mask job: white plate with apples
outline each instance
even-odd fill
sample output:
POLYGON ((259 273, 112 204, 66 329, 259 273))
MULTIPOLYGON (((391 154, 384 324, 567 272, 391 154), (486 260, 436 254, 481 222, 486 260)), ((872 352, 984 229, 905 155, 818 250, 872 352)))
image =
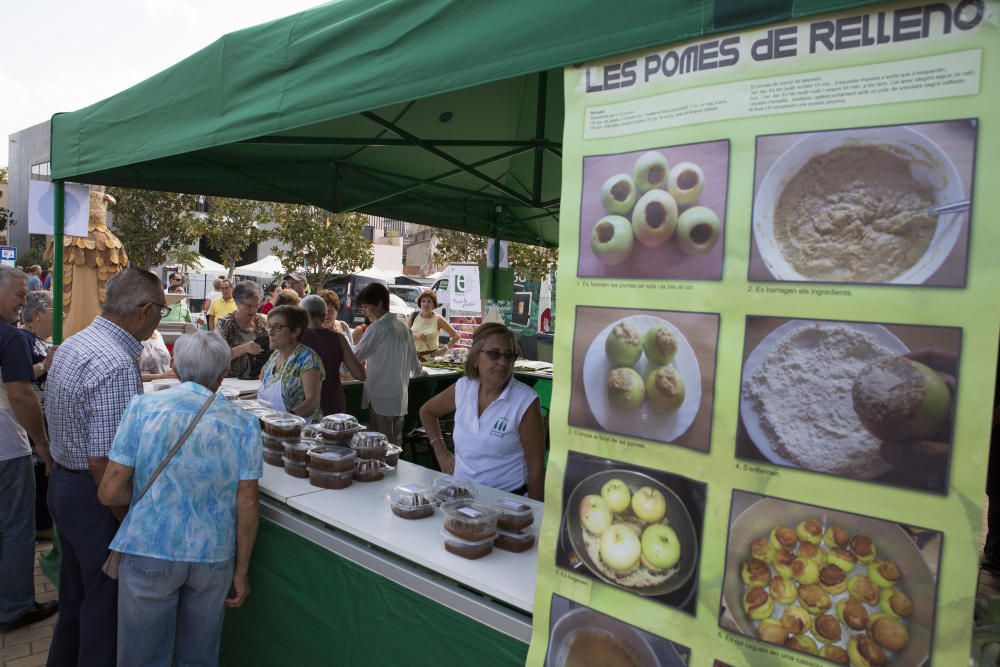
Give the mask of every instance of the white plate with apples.
POLYGON ((591 475, 580 482, 571 493, 567 504, 565 528, 571 546, 576 555, 593 575, 605 582, 645 596, 658 596, 673 592, 688 582, 696 569, 698 548, 694 525, 689 512, 675 492, 651 476, 628 470, 608 470, 591 475), (592 558, 586 544, 587 538, 600 540, 600 564, 592 558))
MULTIPOLYGON (((673 442, 688 430, 696 418, 701 402, 701 380, 699 363, 689 342, 677 327, 662 317, 646 315, 635 315, 614 322, 602 329, 592 342, 585 355, 583 371, 584 387, 589 407, 596 420, 605 431, 618 434, 637 437, 660 442, 673 442), (609 373, 616 367, 608 358, 605 349, 606 340, 618 322, 624 322, 634 327, 642 337, 653 327, 660 326, 672 331, 677 341, 677 353, 668 365, 674 368, 683 381, 685 390, 683 401, 677 409, 665 413, 654 410, 648 397, 644 398, 638 408, 633 411, 618 409, 610 403, 607 389, 609 373)), ((652 364, 644 352, 632 367, 644 381, 658 367, 652 364)))

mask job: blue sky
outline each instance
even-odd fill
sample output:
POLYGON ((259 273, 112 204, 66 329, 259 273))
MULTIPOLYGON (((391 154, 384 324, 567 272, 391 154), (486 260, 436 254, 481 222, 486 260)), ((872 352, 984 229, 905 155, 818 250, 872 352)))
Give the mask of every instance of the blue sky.
POLYGON ((55 112, 77 110, 119 92, 186 57, 224 34, 321 4, 321 0, 194 0, 6 0, 0 11, 0 166, 8 164, 8 134, 48 119, 55 112))

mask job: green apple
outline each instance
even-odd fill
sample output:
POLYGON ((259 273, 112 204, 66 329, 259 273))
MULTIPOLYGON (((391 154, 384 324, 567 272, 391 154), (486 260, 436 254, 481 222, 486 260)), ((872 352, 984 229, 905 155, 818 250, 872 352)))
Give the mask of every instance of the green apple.
POLYGON ((652 409, 657 412, 665 414, 675 411, 682 405, 685 397, 685 386, 682 378, 673 366, 663 366, 653 370, 646 379, 645 388, 652 409))
POLYGON ((644 565, 650 569, 660 570, 675 567, 679 561, 681 554, 681 547, 679 539, 673 528, 665 524, 656 523, 646 527, 642 534, 641 541, 641 557, 644 565))
POLYGON ((787 648, 815 655, 817 655, 819 651, 816 642, 807 635, 795 635, 787 639, 783 645, 787 648))
POLYGON ((847 652, 852 667, 879 667, 887 664, 887 656, 881 647, 872 639, 863 635, 851 637, 848 642, 847 652))
POLYGON ((634 236, 632 226, 629 220, 623 217, 615 215, 609 215, 600 219, 594 227, 591 237, 591 248, 596 258, 603 264, 609 266, 615 266, 624 263, 631 254, 634 244, 634 236))
POLYGON ((818 581, 819 575, 819 569, 816 563, 812 560, 800 557, 796 557, 791 564, 792 577, 801 584, 814 584, 818 581))
POLYGON ((895 587, 889 588, 882 589, 880 595, 880 601, 881 609, 889 616, 894 618, 907 617, 912 614, 913 604, 909 596, 895 587))
POLYGON ((610 569, 617 572, 625 572, 631 570, 638 564, 641 554, 640 539, 633 530, 624 524, 613 524, 601 534, 600 539, 599 552, 601 560, 610 569))
POLYGON ((695 203, 701 195, 704 185, 704 173, 699 166, 691 162, 681 162, 671 168, 668 175, 667 189, 679 206, 689 206, 695 203))
POLYGON ((602 187, 601 193, 602 203, 605 209, 610 214, 626 216, 634 205, 636 200, 636 187, 630 175, 622 173, 613 176, 606 180, 602 187))
POLYGON ((894 587, 902 576, 902 574, 895 562, 891 560, 875 560, 868 565, 868 577, 881 589, 888 589, 894 587))
POLYGON ((675 237, 678 248, 683 252, 689 255, 702 255, 708 253, 718 241, 721 229, 719 218, 711 209, 703 206, 696 206, 686 210, 679 215, 675 237))
POLYGON ((796 526, 796 531, 798 539, 802 542, 808 542, 814 545, 818 545, 821 541, 823 537, 823 531, 822 524, 814 518, 810 518, 802 521, 796 526))
POLYGON ((774 610, 774 601, 763 586, 751 586, 745 591, 742 602, 743 609, 752 620, 762 620, 771 617, 774 610))
POLYGON ((607 390, 609 403, 614 409, 624 412, 635 412, 641 407, 645 394, 645 388, 641 377, 633 368, 613 368, 609 374, 607 382, 607 390))
POLYGON ((761 640, 765 642, 777 645, 783 645, 788 637, 788 633, 778 621, 772 618, 766 618, 762 620, 757 628, 757 637, 761 640))
POLYGON ((589 532, 595 535, 601 535, 612 523, 612 513, 606 502, 601 496, 592 494, 584 497, 581 501, 579 509, 581 522, 584 528, 589 532))
POLYGON ((643 245, 647 247, 658 247, 670 240, 674 233, 677 225, 678 213, 677 204, 669 193, 659 189, 653 189, 643 194, 636 204, 631 217, 631 222, 635 238, 643 245))
POLYGON ((672 362, 676 355, 679 343, 676 336, 670 327, 663 325, 654 325, 648 329, 642 338, 642 348, 652 366, 666 366, 672 362))
POLYGON ((633 169, 633 176, 636 187, 641 194, 655 188, 664 189, 666 184, 669 172, 669 165, 666 157, 657 151, 649 151, 640 156, 633 169))
POLYGON ((883 440, 898 441, 930 439, 939 433, 950 415, 952 403, 950 390, 938 374, 923 364, 901 356, 882 358, 870 364, 861 371, 855 381, 852 390, 854 408, 860 421, 870 433, 883 440))
POLYGON ((623 320, 616 323, 612 328, 605 341, 605 353, 612 367, 633 367, 641 357, 644 346, 644 340, 635 327, 623 320))
POLYGON ((752 558, 742 562, 740 570, 743 582, 747 585, 754 585, 767 586, 771 581, 771 576, 770 569, 767 563, 758 559, 752 558))
POLYGON ((605 483, 602 487, 601 491, 601 495, 612 512, 618 513, 622 512, 629 507, 631 500, 631 491, 625 482, 617 478, 613 478, 605 483))
POLYGON ((632 495, 631 502, 631 506, 634 513, 639 519, 648 524, 658 523, 666 514, 666 501, 662 492, 657 489, 646 486, 640 488, 632 495))

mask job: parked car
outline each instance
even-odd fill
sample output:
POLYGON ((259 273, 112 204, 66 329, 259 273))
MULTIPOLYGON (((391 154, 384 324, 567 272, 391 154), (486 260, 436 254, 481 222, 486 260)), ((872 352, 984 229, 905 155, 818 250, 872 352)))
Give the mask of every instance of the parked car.
POLYGON ((425 288, 415 285, 409 285, 396 284, 388 286, 391 294, 395 295, 404 301, 409 306, 415 309, 419 309, 419 305, 417 301, 419 295, 425 291, 425 288))
POLYGON ((390 293, 389 307, 391 312, 404 322, 408 322, 410 316, 416 309, 407 304, 404 300, 394 294, 390 293))
POLYGON ((373 283, 380 283, 389 287, 385 280, 355 275, 339 275, 329 279, 323 284, 324 289, 330 289, 336 291, 340 300, 341 308, 338 318, 346 322, 353 327, 362 324, 364 320, 364 315, 360 307, 356 302, 356 298, 362 289, 373 283))

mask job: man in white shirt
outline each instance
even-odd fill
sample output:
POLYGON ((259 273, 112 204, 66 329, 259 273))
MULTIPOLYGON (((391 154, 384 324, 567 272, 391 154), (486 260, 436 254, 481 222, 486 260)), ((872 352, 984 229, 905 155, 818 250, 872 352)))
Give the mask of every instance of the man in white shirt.
POLYGON ((368 407, 371 429, 383 433, 390 442, 397 445, 401 443, 403 420, 408 408, 408 386, 410 377, 422 373, 422 367, 418 360, 412 336, 406 325, 389 311, 389 292, 386 286, 380 283, 373 283, 363 289, 356 299, 365 315, 371 322, 354 351, 359 360, 367 360, 366 367, 367 378, 364 385, 362 407, 368 407))

